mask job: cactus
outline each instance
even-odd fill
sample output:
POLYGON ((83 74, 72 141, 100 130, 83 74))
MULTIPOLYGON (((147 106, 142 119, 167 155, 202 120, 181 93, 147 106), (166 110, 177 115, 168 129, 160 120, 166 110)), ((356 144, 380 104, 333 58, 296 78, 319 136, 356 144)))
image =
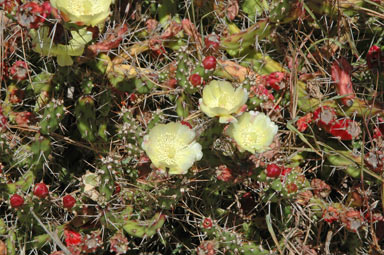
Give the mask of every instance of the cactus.
POLYGON ((156 213, 151 219, 144 221, 140 221, 140 222, 132 220, 128 220, 124 225, 123 227, 126 232, 130 235, 141 238, 146 237, 152 237, 157 231, 157 230, 161 228, 164 223, 166 219, 165 215, 164 215, 160 213, 156 213))
POLYGON ((247 29, 247 30, 236 33, 229 35, 221 40, 221 45, 231 56, 235 56, 243 53, 247 51, 251 45, 253 45, 256 39, 256 35, 260 39, 262 39, 270 33, 268 23, 266 20, 262 20, 247 29))
MULTIPOLYGON (((343 253, 379 252, 379 229, 383 222, 379 203, 382 199, 382 154, 384 134, 382 99, 382 28, 380 18, 383 9, 378 0, 301 1, 277 0, 196 0, 124 1, 99 0, 110 8, 96 27, 70 17, 60 1, 6 1, 0 3, 3 40, 0 65, 0 194, 3 199, 0 221, 0 253, 85 254, 135 254, 141 252, 183 254, 280 254, 298 251, 307 254, 334 252, 343 253), (241 88, 242 93, 232 94, 224 87, 241 88), (257 115, 269 121, 269 127, 255 120, 257 115), (330 229, 333 237, 325 244, 322 239, 330 229), (209 91, 210 85, 217 82, 218 86, 209 91), (254 123, 254 128, 241 124, 254 123), (233 104, 239 97, 242 103, 233 104)), ((84 0, 77 0, 97 20, 99 11, 84 0)))
POLYGON ((243 254, 248 255, 255 254, 260 255, 265 254, 269 254, 269 251, 263 249, 261 245, 257 245, 256 243, 244 240, 244 239, 241 235, 237 233, 221 227, 214 225, 211 230, 202 229, 207 233, 210 238, 214 238, 213 240, 217 245, 219 250, 225 253, 236 254, 243 254))
POLYGON ((40 132, 45 135, 47 135, 52 132, 55 132, 64 117, 65 112, 65 108, 63 104, 63 100, 58 100, 52 99, 50 103, 46 106, 42 119, 40 122, 40 132))
POLYGON ((93 98, 90 96, 84 96, 80 98, 79 97, 77 104, 76 103, 75 113, 77 120, 77 126, 82 138, 85 139, 90 142, 94 142, 96 139, 97 130, 96 123, 96 118, 95 111, 96 111, 93 98))
POLYGON ((51 152, 51 143, 50 139, 39 135, 36 135, 35 140, 32 144, 31 146, 32 158, 32 166, 33 164, 35 170, 40 170, 44 163, 48 161, 48 157, 51 152))

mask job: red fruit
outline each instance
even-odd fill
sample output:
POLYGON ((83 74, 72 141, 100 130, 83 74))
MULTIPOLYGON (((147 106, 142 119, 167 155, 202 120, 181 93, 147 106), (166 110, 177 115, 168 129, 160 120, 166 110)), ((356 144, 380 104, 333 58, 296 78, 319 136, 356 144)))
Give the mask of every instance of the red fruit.
POLYGON ((269 164, 266 169, 266 173, 268 177, 275 178, 279 177, 281 173, 282 170, 281 167, 275 164, 269 164))
POLYGON ((299 118, 296 123, 297 127, 297 128, 300 132, 304 132, 308 127, 308 124, 311 123, 313 116, 312 112, 307 114, 299 118))
POLYGON ((331 69, 331 75, 332 79, 336 86, 337 93, 341 96, 346 96, 342 98, 341 97, 341 102, 346 106, 350 107, 353 103, 353 99, 355 98, 355 93, 353 89, 353 85, 351 79, 352 68, 348 61, 344 58, 341 58, 333 62, 331 69))
POLYGON ((192 74, 189 78, 190 83, 195 87, 202 84, 203 79, 202 78, 199 74, 192 74))
POLYGON ((11 207, 16 208, 17 208, 21 207, 24 203, 24 198, 21 196, 17 194, 15 194, 11 196, 10 201, 11 207))
POLYGON ((45 15, 44 17, 45 17, 50 13, 51 13, 52 8, 50 2, 48 1, 46 1, 41 5, 43 9, 43 11, 45 15))
POLYGON ((330 129, 326 131, 335 137, 336 137, 342 140, 351 140, 356 138, 360 135, 361 131, 361 130, 357 122, 352 120, 348 118, 344 118, 337 120, 331 125, 330 129))
POLYGON ((12 66, 9 71, 12 77, 13 78, 19 81, 24 80, 27 78, 28 74, 28 66, 26 62, 24 61, 18 60, 20 61, 16 61, 12 66))
POLYGON ((317 123, 319 127, 324 129, 328 133, 342 140, 350 140, 354 139, 360 135, 361 131, 359 126, 357 122, 352 120, 348 118, 342 118, 337 120, 336 113, 334 109, 327 106, 317 108, 313 114, 313 118, 317 123))
POLYGON ((34 195, 40 198, 44 198, 48 196, 49 192, 47 185, 44 183, 37 183, 35 186, 34 191, 34 195))
POLYGON ((378 120, 377 125, 374 130, 373 133, 373 138, 377 138, 376 139, 379 137, 382 137, 384 133, 384 119, 383 119, 379 117, 378 120))
POLYGON ((284 88, 285 86, 285 84, 281 81, 283 81, 285 77, 285 73, 281 72, 274 72, 264 77, 267 85, 278 91, 284 88))
POLYGON ((369 69, 382 69, 382 68, 384 65, 384 54, 378 46, 374 45, 369 49, 369 50, 366 58, 369 69))
POLYGON ((63 207, 69 209, 70 209, 75 205, 76 201, 76 200, 73 196, 69 195, 67 195, 63 197, 63 207))
POLYGON ((36 29, 43 23, 50 12, 51 10, 50 4, 46 2, 42 5, 37 4, 39 3, 33 2, 27 2, 19 7, 17 18, 18 22, 20 25, 29 29, 36 29))
POLYGON ((80 233, 67 229, 64 230, 65 241, 67 246, 74 246, 79 245, 82 241, 82 237, 80 233))
POLYGON ((271 93, 263 84, 259 84, 259 85, 251 87, 251 93, 255 95, 264 100, 269 100, 274 101, 274 97, 271 93))
POLYGON ((202 63, 204 68, 204 69, 209 70, 214 70, 216 67, 217 62, 215 57, 213 56, 208 56, 206 57, 205 57, 202 63))
POLYGON ((204 218, 204 219, 202 224, 204 229, 208 229, 212 228, 213 223, 211 218, 204 218))
POLYGON ((220 39, 218 35, 214 34, 210 34, 204 38, 205 48, 205 49, 209 50, 218 51, 219 49, 220 43, 220 39))
POLYGON ((324 106, 316 109, 313 113, 313 118, 317 123, 319 127, 324 129, 326 130, 330 130, 331 125, 336 121, 337 117, 336 113, 334 109, 328 106, 324 106))

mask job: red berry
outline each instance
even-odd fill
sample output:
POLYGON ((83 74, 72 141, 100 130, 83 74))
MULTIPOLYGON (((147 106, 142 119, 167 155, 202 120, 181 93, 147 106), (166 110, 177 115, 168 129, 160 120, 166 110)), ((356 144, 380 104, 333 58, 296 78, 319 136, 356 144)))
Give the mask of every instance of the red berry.
POLYGON ((311 123, 311 122, 313 118, 313 114, 311 113, 307 113, 307 114, 299 118, 297 122, 296 121, 297 128, 300 132, 304 132, 308 127, 308 124, 311 123))
POLYGON ((189 80, 192 85, 196 87, 197 86, 202 84, 202 77, 198 74, 192 74, 189 78, 189 80))
POLYGON ((267 85, 278 91, 284 88, 285 84, 282 82, 286 76, 285 73, 281 72, 273 72, 266 76, 265 77, 266 85, 267 85))
POLYGON ((381 69, 384 65, 384 54, 381 50, 381 48, 376 45, 373 45, 369 50, 366 58, 369 69, 381 69))
POLYGON ((21 207, 24 203, 24 198, 21 196, 17 194, 13 194, 15 195, 12 195, 10 199, 10 203, 13 208, 17 208, 21 207))
POLYGON ((207 36, 204 38, 205 46, 205 47, 208 51, 208 49, 212 49, 213 51, 217 51, 219 49, 220 43, 220 39, 218 35, 214 34, 211 34, 207 36))
POLYGON ((37 183, 35 186, 34 191, 34 195, 40 198, 44 198, 48 196, 49 192, 47 185, 44 183, 37 183))
POLYGON ((269 164, 266 169, 266 173, 268 177, 275 178, 279 177, 281 173, 281 167, 277 166, 279 165, 273 164, 269 164))
POLYGON ((74 246, 79 245, 82 241, 82 237, 80 233, 67 229, 65 229, 64 232, 65 240, 67 247, 72 246, 74 246))
POLYGON ((354 139, 360 135, 361 131, 361 130, 357 122, 352 120, 352 119, 347 118, 343 118, 335 121, 335 123, 331 126, 329 130, 326 130, 327 132, 336 137, 341 139, 342 140, 350 140, 354 139))
POLYGON ((202 224, 204 229, 208 229, 212 228, 213 223, 211 218, 204 218, 204 219, 202 224))
POLYGON ((213 56, 209 56, 205 57, 202 63, 204 68, 204 69, 208 70, 212 70, 216 68, 216 58, 213 56))
POLYGON ((73 196, 69 195, 67 195, 63 197, 63 206, 68 209, 70 209, 75 205, 76 201, 76 200, 73 196))

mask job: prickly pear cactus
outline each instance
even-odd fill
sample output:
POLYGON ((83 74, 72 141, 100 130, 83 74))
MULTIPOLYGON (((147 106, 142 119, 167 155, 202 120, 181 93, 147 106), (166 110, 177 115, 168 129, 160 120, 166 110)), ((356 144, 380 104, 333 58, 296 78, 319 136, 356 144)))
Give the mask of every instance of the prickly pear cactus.
POLYGON ((383 94, 384 56, 382 15, 384 8, 381 0, 306 0, 228 0, 92 1, 42 0, 0 0, 0 254, 75 254, 297 254, 383 254, 383 218, 384 124, 383 94))

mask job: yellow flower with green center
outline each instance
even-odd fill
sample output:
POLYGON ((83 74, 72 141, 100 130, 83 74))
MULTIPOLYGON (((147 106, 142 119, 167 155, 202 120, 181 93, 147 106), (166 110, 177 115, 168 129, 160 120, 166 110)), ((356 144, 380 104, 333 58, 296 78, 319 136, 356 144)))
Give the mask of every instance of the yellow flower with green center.
POLYGON ((109 9, 112 2, 112 0, 50 0, 52 6, 60 10, 65 19, 78 24, 85 25, 95 26, 99 24, 104 22, 109 15, 110 11, 109 9))
POLYGON ((240 112, 243 106, 246 102, 248 98, 248 94, 246 89, 241 87, 235 89, 232 84, 226 81, 218 81, 214 80, 209 83, 204 89, 202 98, 199 100, 200 108, 207 116, 212 117, 219 117, 219 123, 227 123, 236 120, 232 115, 240 112))
POLYGON ((151 129, 148 135, 145 136, 142 145, 142 147, 147 154, 154 166, 161 169, 169 169, 169 174, 186 174, 188 170, 193 164, 196 161, 200 160, 203 156, 202 151, 202 146, 198 143, 195 140, 196 135, 194 131, 188 127, 178 122, 173 122, 166 124, 160 124, 151 129))
POLYGON ((263 113, 251 111, 245 113, 240 117, 239 117, 238 121, 230 124, 226 131, 227 135, 234 139, 238 147, 240 152, 247 151, 253 153, 257 152, 259 153, 263 152, 267 150, 271 144, 275 135, 277 134, 278 128, 276 124, 270 120, 270 118, 263 113))

